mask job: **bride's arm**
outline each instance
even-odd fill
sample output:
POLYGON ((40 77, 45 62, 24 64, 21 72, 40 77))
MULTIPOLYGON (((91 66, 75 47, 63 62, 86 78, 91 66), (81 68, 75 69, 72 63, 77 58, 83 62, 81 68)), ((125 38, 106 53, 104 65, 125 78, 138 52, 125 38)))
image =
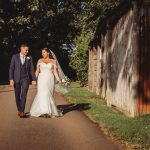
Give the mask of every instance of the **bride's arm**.
POLYGON ((57 65, 56 61, 54 61, 54 65, 53 70, 54 76, 56 77, 57 81, 61 82, 61 80, 58 72, 57 65))
POLYGON ((40 72, 40 70, 38 66, 35 73, 36 77, 37 78, 40 72))
POLYGON ((42 61, 38 60, 36 71, 35 73, 36 77, 37 78, 40 72, 40 62, 42 61))

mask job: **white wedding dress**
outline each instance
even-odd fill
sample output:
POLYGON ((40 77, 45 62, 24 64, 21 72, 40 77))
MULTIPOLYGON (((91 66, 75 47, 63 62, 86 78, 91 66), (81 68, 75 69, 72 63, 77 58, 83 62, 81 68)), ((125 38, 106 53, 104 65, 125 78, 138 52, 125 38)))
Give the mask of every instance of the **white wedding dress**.
POLYGON ((59 112, 55 103, 53 95, 55 82, 54 79, 54 75, 52 71, 52 67, 58 67, 55 64, 51 63, 45 64, 47 63, 42 62, 37 65, 39 68, 40 66, 40 71, 37 82, 37 92, 35 98, 31 107, 30 114, 31 116, 38 117, 44 114, 46 114, 52 117, 56 117, 61 116, 60 112, 59 112))

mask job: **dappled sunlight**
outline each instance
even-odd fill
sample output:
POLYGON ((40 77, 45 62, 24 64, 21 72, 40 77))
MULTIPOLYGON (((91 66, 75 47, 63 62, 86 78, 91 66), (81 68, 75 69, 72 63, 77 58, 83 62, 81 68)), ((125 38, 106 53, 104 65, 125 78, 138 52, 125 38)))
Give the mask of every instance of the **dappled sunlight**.
POLYGON ((109 106, 114 106, 118 108, 126 114, 126 115, 133 116, 140 114, 150 113, 150 72, 148 68, 150 67, 150 62, 149 58, 150 54, 149 47, 149 31, 148 29, 149 25, 148 18, 149 14, 148 7, 145 6, 141 7, 135 2, 132 7, 124 9, 120 8, 120 11, 125 12, 120 15, 114 14, 110 17, 106 18, 106 26, 99 26, 106 32, 98 30, 102 32, 97 33, 99 38, 97 39, 99 40, 97 46, 100 47, 95 50, 95 45, 90 49, 89 62, 89 90, 95 92, 105 98, 109 106), (108 29, 105 28, 108 26, 108 29))

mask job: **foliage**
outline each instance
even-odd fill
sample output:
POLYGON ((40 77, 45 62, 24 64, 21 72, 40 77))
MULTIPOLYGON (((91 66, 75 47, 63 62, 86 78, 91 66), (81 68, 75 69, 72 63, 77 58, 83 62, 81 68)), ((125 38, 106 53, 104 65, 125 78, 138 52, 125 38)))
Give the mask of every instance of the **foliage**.
POLYGON ((90 117, 91 119, 95 121, 101 125, 101 127, 105 128, 109 135, 109 133, 115 137, 120 139, 124 141, 125 144, 132 146, 133 149, 149 150, 150 146, 150 142, 149 144, 150 138, 150 115, 145 115, 133 118, 130 118, 124 115, 120 112, 113 108, 107 107, 107 106, 104 100, 100 99, 100 97, 90 92, 84 87, 79 87, 79 83, 76 82, 71 84, 71 88, 69 92, 70 93, 65 94, 66 98, 67 96, 71 102, 78 103, 89 103, 91 108, 87 110, 86 111, 90 117))
POLYGON ((92 32, 95 32, 97 26, 100 21, 104 18, 105 18, 108 12, 109 10, 109 12, 118 6, 121 1, 122 0, 104 0, 106 1, 100 0, 88 0, 84 2, 82 2, 82 13, 79 15, 78 15, 76 19, 77 19, 76 22, 80 22, 79 26, 80 28, 84 28, 85 31, 90 32, 88 31, 92 32))
MULTIPOLYGON (((80 31, 74 26, 73 21, 76 15, 80 13, 80 1, 75 2, 67 0, 62 1, 62 3, 58 5, 58 1, 48 0, 20 0, 16 1, 10 0, 0 1, 0 29, 1 33, 0 42, 0 62, 4 66, 8 66, 2 68, 2 73, 1 80, 8 80, 8 71, 10 59, 12 54, 18 52, 18 46, 23 42, 30 44, 31 49, 30 51, 32 55, 34 55, 35 63, 41 54, 40 49, 43 47, 49 47, 56 52, 55 53, 62 64, 62 68, 67 68, 69 61, 68 53, 65 50, 61 49, 62 44, 66 43, 66 44, 70 45, 75 37, 75 35, 80 31), (64 63, 64 59, 67 61, 64 63)), ((67 71, 70 73, 72 69, 68 67, 67 71)))
MULTIPOLYGON (((43 47, 50 47, 55 53, 59 60, 61 65, 65 72, 68 77, 70 74, 74 75, 74 73, 69 66, 69 62, 72 57, 69 58, 70 53, 62 48, 62 44, 66 44, 71 50, 73 48, 69 45, 75 44, 77 48, 78 47, 84 46, 78 42, 79 37, 82 37, 86 44, 88 45, 88 37, 89 33, 94 34, 99 18, 103 16, 108 10, 112 9, 117 6, 119 0, 108 0, 104 1, 94 0, 76 0, 78 1, 70 0, 27 0, 6 0, 4 1, 0 1, 0 30, 1 34, 0 41, 0 63, 7 67, 2 68, 3 75, 3 80, 7 80, 8 76, 5 75, 9 73, 8 72, 9 64, 12 54, 18 52, 18 47, 20 43, 25 42, 29 44, 31 48, 31 54, 34 55, 35 63, 41 54, 39 50, 43 47)), ((80 69, 80 75, 78 74, 79 79, 85 81, 87 80, 82 78, 87 76, 87 65, 83 70, 83 76, 80 69)), ((88 57, 84 55, 83 60, 83 64, 88 61, 88 57)), ((84 54, 88 49, 86 46, 84 50, 80 48, 84 54)), ((73 67, 77 72, 76 67, 73 67)))
POLYGON ((88 45, 91 39, 92 35, 90 32, 86 34, 85 32, 81 32, 83 33, 79 36, 77 38, 75 42, 76 44, 76 48, 72 54, 71 57, 70 62, 70 66, 74 69, 76 70, 77 78, 80 82, 80 83, 82 86, 86 85, 88 78, 88 45))
POLYGON ((95 0, 90 0, 88 1, 82 2, 81 9, 82 7, 82 12, 78 15, 74 21, 77 28, 81 29, 80 35, 78 36, 77 37, 75 41, 76 49, 73 53, 70 60, 71 60, 70 65, 75 70, 77 74, 77 78, 82 86, 86 85, 88 78, 88 54, 89 46, 88 48, 89 43, 92 39, 96 30, 98 24, 101 19, 105 17, 106 13, 111 10, 118 6, 119 2, 119 0, 109 0, 105 1, 95 0))

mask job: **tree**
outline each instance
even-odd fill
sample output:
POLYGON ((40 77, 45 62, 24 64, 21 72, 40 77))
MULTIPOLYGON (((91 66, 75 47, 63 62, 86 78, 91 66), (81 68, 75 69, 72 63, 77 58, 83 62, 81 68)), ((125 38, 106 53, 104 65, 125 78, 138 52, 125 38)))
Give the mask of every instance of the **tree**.
MULTIPOLYGON (((74 73, 69 65, 70 59, 74 60, 73 57, 69 57, 71 53, 64 49, 62 45, 66 44, 72 50, 72 44, 76 45, 77 49, 81 47, 79 41, 79 37, 83 38, 82 44, 84 45, 88 44, 87 36, 92 36, 95 31, 96 26, 99 18, 103 16, 107 10, 112 9, 117 5, 118 0, 108 0, 104 1, 100 0, 76 0, 78 1, 70 0, 10 0, 6 0, 4 1, 0 1, 0 30, 1 34, 0 41, 0 63, 3 64, 2 70, 3 74, 3 79, 8 80, 8 76, 5 75, 8 74, 8 69, 11 56, 18 51, 18 45, 23 42, 26 42, 30 45, 31 49, 30 51, 33 56, 34 54, 34 63, 41 56, 40 49, 47 46, 53 50, 58 58, 62 67, 65 71, 67 75, 72 74, 74 75, 74 73), (67 61, 64 63, 64 59, 67 61)), ((83 52, 87 52, 88 47, 84 47, 87 49, 82 48, 83 52)), ((73 67, 73 63, 72 62, 71 66, 75 69, 77 67, 73 67)), ((82 58, 87 60, 88 57, 82 58)), ((87 74, 87 69, 82 69, 85 70, 87 74)), ((74 51, 70 50, 68 51, 74 51)))
POLYGON ((76 48, 72 54, 71 57, 70 62, 70 66, 74 69, 76 70, 77 78, 80 82, 81 87, 82 86, 85 86, 87 84, 88 76, 88 46, 92 36, 92 33, 87 33, 83 31, 82 30, 82 34, 81 35, 77 37, 76 42, 76 48))
POLYGON ((111 10, 118 6, 120 0, 108 0, 104 1, 100 0, 86 0, 88 1, 83 1, 81 6, 82 10, 80 14, 76 16, 76 19, 74 20, 76 27, 80 30, 81 30, 80 34, 75 41, 76 49, 73 53, 70 60, 70 66, 75 69, 75 70, 77 74, 77 78, 82 86, 86 85, 88 78, 88 51, 89 47, 88 46, 90 42, 94 37, 98 23, 100 23, 101 22, 104 17, 105 19, 106 14, 111 10))
POLYGON ((78 31, 78 29, 74 26, 73 21, 75 17, 79 12, 80 2, 75 2, 67 0, 62 1, 58 6, 58 0, 20 0, 16 1, 10 0, 5 1, 0 1, 0 32, 1 30, 0 45, 1 53, 0 58, 0 62, 4 66, 8 66, 2 68, 3 76, 1 79, 8 79, 8 69, 11 56, 18 51, 18 47, 20 43, 25 42, 29 44, 31 48, 30 52, 34 56, 35 62, 41 56, 40 49, 43 47, 50 47, 55 53, 59 59, 62 64, 63 68, 67 68, 69 63, 69 58, 65 64, 64 59, 68 58, 69 53, 61 48, 64 43, 70 46, 72 43, 74 38, 78 31))

